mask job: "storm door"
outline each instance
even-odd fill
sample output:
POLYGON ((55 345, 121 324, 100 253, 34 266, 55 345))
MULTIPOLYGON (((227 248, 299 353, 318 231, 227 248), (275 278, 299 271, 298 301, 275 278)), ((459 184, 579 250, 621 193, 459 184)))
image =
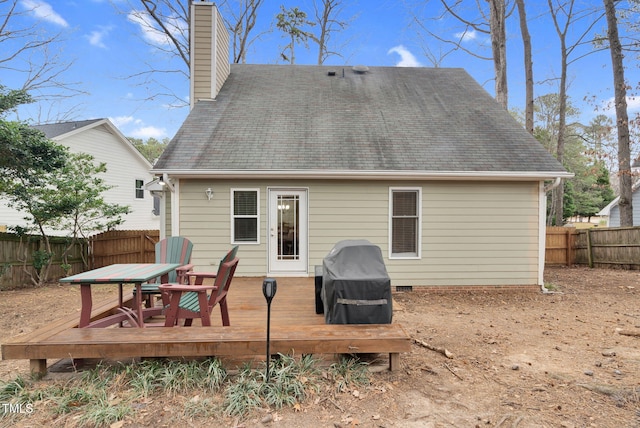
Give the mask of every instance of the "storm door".
POLYGON ((269 189, 269 273, 291 274, 298 273, 307 274, 307 190, 269 189))

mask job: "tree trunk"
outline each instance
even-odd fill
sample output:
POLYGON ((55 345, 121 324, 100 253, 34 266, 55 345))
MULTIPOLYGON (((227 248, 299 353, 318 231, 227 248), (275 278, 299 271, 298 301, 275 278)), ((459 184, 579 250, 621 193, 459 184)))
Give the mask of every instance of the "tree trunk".
MULTIPOLYGON (((566 126, 567 94, 567 82, 568 52, 566 42, 567 33, 573 18, 573 10, 574 0, 570 0, 567 5, 560 7, 556 10, 553 5, 552 0, 548 0, 548 5, 560 43, 561 53, 561 73, 559 91, 558 128, 557 147, 556 156, 558 161, 564 165, 564 157, 566 126), (561 29, 558 19, 558 14, 561 9, 566 15, 566 22, 561 29)), ((556 208, 555 217, 555 226, 563 226, 564 222, 564 182, 561 182, 559 186, 555 189, 555 204, 556 208)))
POLYGON ((327 27, 328 27, 332 4, 331 2, 323 1, 323 11, 322 16, 319 21, 320 25, 320 34, 318 38, 318 52, 317 65, 322 65, 324 62, 326 49, 327 35, 327 27))
MULTIPOLYGON (((559 116, 558 129, 557 150, 556 155, 559 162, 564 165, 565 133, 566 135, 566 111, 567 95, 566 91, 567 67, 567 51, 564 35, 561 38, 561 75, 559 93, 559 116)), ((555 222, 556 226, 563 226, 564 222, 564 181, 556 189, 556 218, 555 222)))
POLYGON ((524 0, 516 0, 519 14, 520 28, 523 44, 524 56, 525 78, 526 99, 525 102, 525 129, 531 134, 533 134, 534 128, 534 93, 533 74, 532 55, 531 38, 528 28, 524 0))
POLYGON ((614 0, 603 0, 607 19, 608 34, 612 63, 616 117, 617 121, 618 147, 618 161, 620 189, 620 198, 619 202, 620 214, 620 226, 624 227, 633 226, 632 187, 631 162, 629 130, 626 96, 626 85, 624 75, 622 48, 620 44, 614 0))
POLYGON ((490 0, 490 17, 491 39, 494 66, 495 80, 495 91, 496 101, 506 109, 508 108, 507 64, 506 61, 506 32, 505 28, 506 14, 505 0, 490 0))

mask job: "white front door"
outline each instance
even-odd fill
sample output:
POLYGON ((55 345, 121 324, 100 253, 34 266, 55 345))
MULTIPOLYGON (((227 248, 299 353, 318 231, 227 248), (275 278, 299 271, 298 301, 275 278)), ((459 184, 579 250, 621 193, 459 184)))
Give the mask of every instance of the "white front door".
POLYGON ((298 273, 306 275, 308 259, 307 254, 307 191, 303 189, 269 189, 269 273, 292 274, 298 273))

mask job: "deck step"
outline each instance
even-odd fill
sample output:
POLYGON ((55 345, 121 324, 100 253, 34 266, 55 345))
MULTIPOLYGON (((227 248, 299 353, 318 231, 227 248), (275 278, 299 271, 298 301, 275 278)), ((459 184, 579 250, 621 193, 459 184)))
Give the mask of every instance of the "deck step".
MULTIPOLYGON (((262 327, 233 326, 225 327, 164 327, 140 329, 136 328, 66 329, 46 338, 42 338, 36 343, 24 343, 18 338, 2 345, 3 359, 31 359, 32 366, 39 366, 35 362, 52 358, 87 358, 118 359, 132 357, 182 357, 263 355, 266 348, 266 329, 262 327)), ((343 354, 366 353, 390 353, 390 370, 398 364, 399 353, 409 352, 411 344, 410 338, 400 324, 372 324, 368 325, 317 325, 272 327, 270 335, 270 352, 286 354, 343 354)))

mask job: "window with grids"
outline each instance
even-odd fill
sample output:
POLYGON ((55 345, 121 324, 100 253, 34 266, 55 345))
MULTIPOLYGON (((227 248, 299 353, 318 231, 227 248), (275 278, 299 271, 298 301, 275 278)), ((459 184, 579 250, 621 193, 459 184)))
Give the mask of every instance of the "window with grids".
POLYGON ((420 256, 419 250, 420 246, 420 211, 421 198, 420 189, 391 189, 391 207, 390 230, 391 256, 400 258, 404 257, 415 258, 420 256))
POLYGON ((143 199, 144 197, 144 181, 142 180, 135 180, 135 195, 136 199, 143 199))
POLYGON ((257 189, 236 189, 232 191, 232 203, 233 207, 232 218, 232 239, 233 243, 259 243, 258 239, 259 235, 258 231, 259 217, 259 193, 257 189))

